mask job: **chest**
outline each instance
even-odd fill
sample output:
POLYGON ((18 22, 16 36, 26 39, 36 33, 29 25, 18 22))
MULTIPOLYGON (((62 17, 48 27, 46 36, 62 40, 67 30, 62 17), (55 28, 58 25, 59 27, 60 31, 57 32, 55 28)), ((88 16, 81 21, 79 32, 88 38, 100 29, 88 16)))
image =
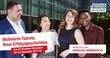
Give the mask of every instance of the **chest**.
POLYGON ((95 31, 87 31, 83 32, 84 39, 86 44, 95 44, 97 40, 98 33, 94 30, 95 31))
POLYGON ((64 43, 72 44, 77 42, 76 41, 74 35, 74 31, 72 30, 62 30, 59 35, 59 42, 64 43))

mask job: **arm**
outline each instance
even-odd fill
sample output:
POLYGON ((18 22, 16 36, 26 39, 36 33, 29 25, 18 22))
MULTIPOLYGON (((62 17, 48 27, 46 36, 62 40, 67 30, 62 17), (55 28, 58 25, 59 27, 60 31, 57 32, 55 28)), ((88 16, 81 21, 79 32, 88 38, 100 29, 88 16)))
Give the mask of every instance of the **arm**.
POLYGON ((33 53, 31 58, 36 58, 37 54, 38 53, 33 53))
POLYGON ((102 28, 100 28, 97 33, 98 33, 97 36, 96 40, 97 38, 97 44, 104 44, 104 32, 102 28))
POLYGON ((80 30, 78 29, 76 29, 75 32, 75 37, 78 44, 84 44, 84 38, 80 30))
POLYGON ((58 36, 57 32, 54 32, 55 41, 55 45, 58 45, 59 47, 58 36))
POLYGON ((33 32, 32 30, 32 33, 38 33, 38 30, 36 28, 33 32))
MULTIPOLYGON (((84 38, 80 30, 78 29, 76 29, 75 32, 75 37, 78 44, 84 44, 84 38)), ((82 53, 78 54, 78 56, 82 58, 87 54, 83 54, 82 53)))

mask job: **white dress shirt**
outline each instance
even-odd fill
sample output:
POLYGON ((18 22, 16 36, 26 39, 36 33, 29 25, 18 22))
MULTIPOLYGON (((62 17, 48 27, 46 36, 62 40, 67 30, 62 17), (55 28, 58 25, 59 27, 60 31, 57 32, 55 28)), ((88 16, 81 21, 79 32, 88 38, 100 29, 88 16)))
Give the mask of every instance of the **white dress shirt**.
POLYGON ((7 17, 8 20, 14 29, 17 34, 21 33, 25 33, 24 28, 23 30, 23 26, 22 28, 20 21, 21 23, 21 20, 18 21, 18 25, 12 21, 10 21, 12 20, 7 17))
MULTIPOLYGON (((24 28, 23 30, 23 26, 22 28, 20 21, 21 23, 21 20, 18 21, 18 25, 12 21, 11 22, 11 18, 10 20, 7 16, 7 18, 9 22, 12 26, 14 29, 17 35, 18 34, 23 33, 21 34, 25 33, 24 28)), ((21 54, 22 57, 24 54, 21 54)))

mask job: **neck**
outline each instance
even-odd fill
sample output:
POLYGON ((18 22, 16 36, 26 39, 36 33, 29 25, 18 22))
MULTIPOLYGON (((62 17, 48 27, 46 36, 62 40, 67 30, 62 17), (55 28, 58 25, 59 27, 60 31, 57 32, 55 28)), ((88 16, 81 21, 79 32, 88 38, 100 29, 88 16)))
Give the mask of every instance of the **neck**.
POLYGON ((18 21, 13 18, 9 15, 8 14, 8 18, 17 25, 18 25, 18 21))
POLYGON ((44 29, 46 30, 44 30, 43 28, 41 32, 49 32, 49 30, 44 29))
POLYGON ((91 24, 92 23, 88 24, 85 28, 87 30, 89 30, 91 24))
POLYGON ((68 25, 67 24, 66 29, 72 29, 74 27, 72 25, 68 25))

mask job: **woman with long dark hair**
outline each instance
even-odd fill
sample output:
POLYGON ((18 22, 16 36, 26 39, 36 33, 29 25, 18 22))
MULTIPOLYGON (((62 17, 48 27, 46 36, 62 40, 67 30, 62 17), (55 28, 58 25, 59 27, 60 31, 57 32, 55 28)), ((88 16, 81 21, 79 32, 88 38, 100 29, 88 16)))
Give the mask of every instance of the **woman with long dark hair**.
MULTIPOLYGON (((48 51, 47 51, 44 53, 37 54, 37 57, 35 58, 55 58, 55 50, 54 52, 55 48, 54 46, 58 44, 58 43, 57 39, 58 41, 57 37, 58 38, 57 32, 56 34, 55 30, 51 29, 50 28, 51 23, 49 17, 46 15, 40 15, 38 18, 37 27, 38 25, 37 30, 38 33, 50 32, 51 37, 50 40, 51 40, 50 43, 51 43, 48 47, 48 51)), ((34 53, 33 55, 35 55, 34 53)), ((47 38, 47 40, 48 40, 48 39, 47 38)), ((33 56, 33 58, 34 58, 34 57, 33 56)))

